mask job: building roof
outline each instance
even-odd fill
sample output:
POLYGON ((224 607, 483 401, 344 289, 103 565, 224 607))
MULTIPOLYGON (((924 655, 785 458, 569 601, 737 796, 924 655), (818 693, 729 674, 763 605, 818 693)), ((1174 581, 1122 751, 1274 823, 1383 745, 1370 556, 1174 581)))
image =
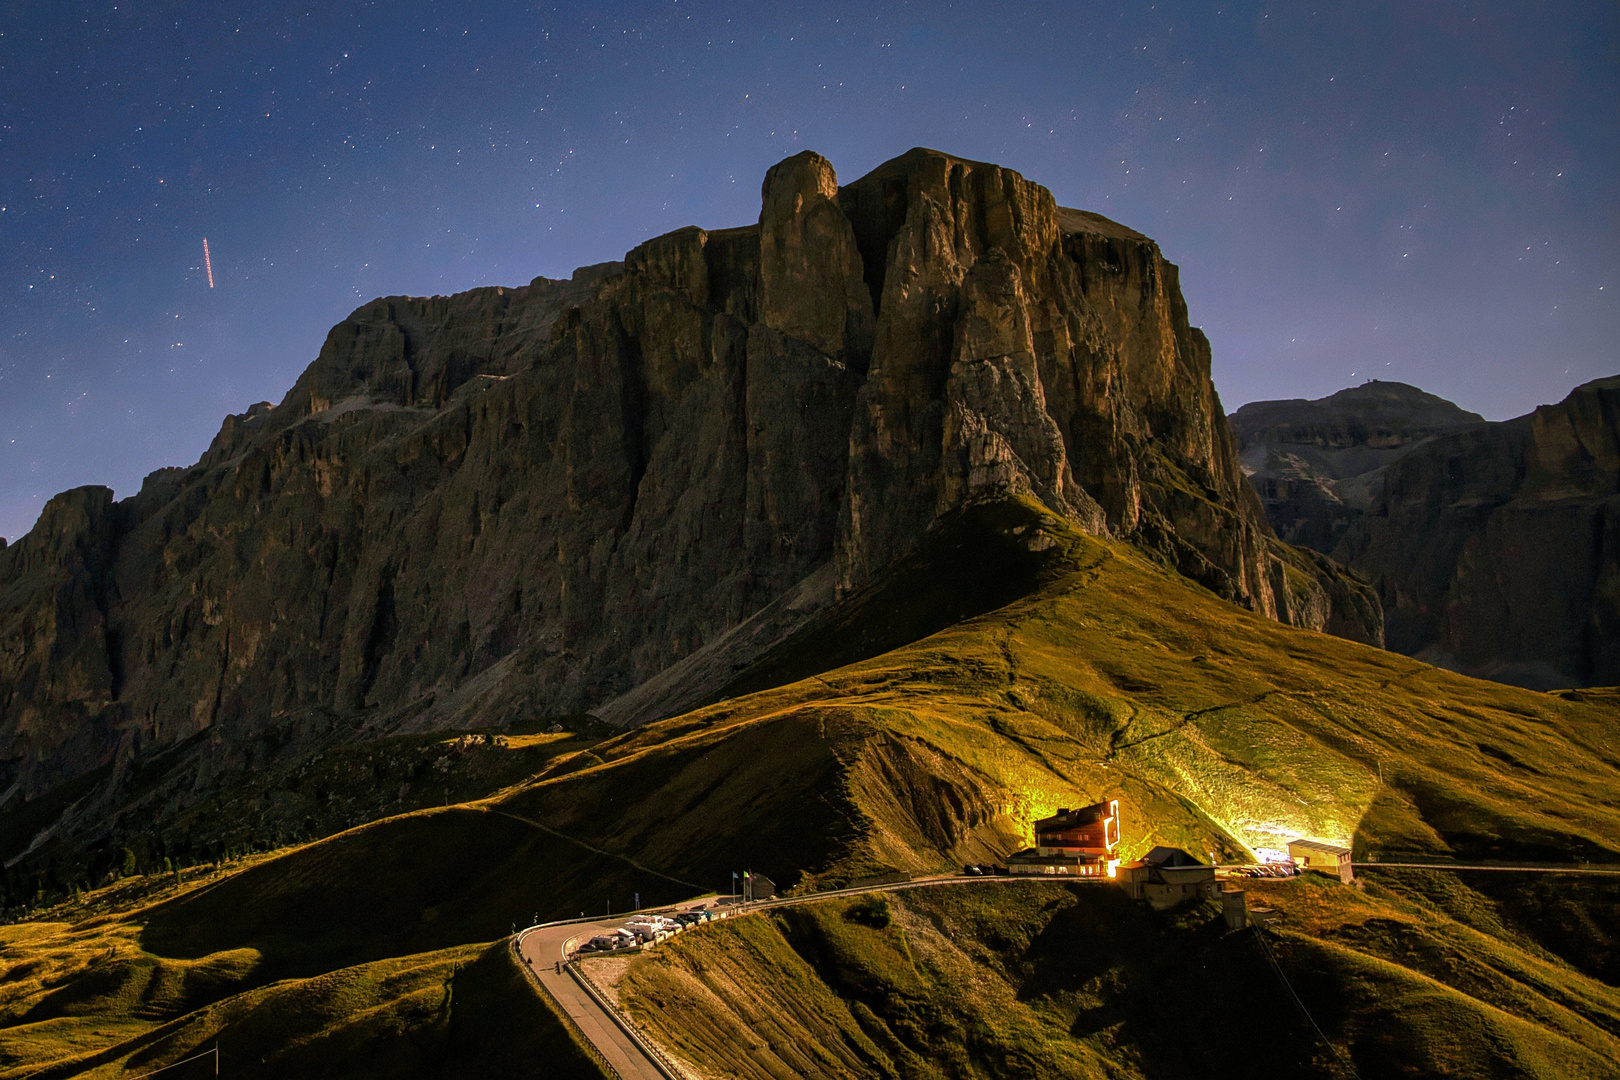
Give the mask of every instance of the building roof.
POLYGON ((1291 853, 1296 847, 1332 855, 1343 856, 1351 854, 1352 849, 1322 841, 1303 839, 1289 841, 1288 847, 1291 853))
POLYGON ((1193 867, 1206 865, 1182 849, 1159 846, 1150 850, 1140 861, 1146 864, 1158 867, 1193 867))
POLYGON ((1054 816, 1038 820, 1034 824, 1037 831, 1043 827, 1054 828, 1065 828, 1097 823, 1110 816, 1110 807, 1112 800, 1106 800, 1088 806, 1074 809, 1060 808, 1054 816))

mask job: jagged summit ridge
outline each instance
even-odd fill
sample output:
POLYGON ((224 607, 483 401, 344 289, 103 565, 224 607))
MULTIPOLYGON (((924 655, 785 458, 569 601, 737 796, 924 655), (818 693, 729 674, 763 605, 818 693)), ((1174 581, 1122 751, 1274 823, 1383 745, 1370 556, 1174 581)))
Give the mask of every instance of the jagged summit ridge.
POLYGON ((1317 400, 1295 399, 1250 402, 1228 417, 1241 453, 1259 442, 1281 442, 1341 449, 1356 446, 1393 448, 1472 424, 1485 423, 1483 417, 1409 384, 1384 380, 1370 380, 1317 400))
MULTIPOLYGON (((725 673, 766 648, 814 610, 877 576, 943 515, 970 501, 1027 494, 1086 529, 1130 538, 1225 597, 1286 621, 1381 641, 1376 601, 1330 563, 1277 543, 1246 486, 1209 375, 1208 341, 1188 323, 1173 267, 1150 240, 1096 215, 1058 208, 1048 190, 1007 169, 918 148, 841 187, 825 158, 801 153, 769 170, 756 226, 676 230, 563 281, 367 303, 337 327, 281 404, 230 418, 197 466, 154 474, 140 494, 115 505, 83 492, 58 497, 36 531, 0 554, 0 619, 15 648, 0 659, 0 779, 35 789, 199 736, 209 768, 238 767, 311 740, 598 709, 704 649, 728 642, 708 670, 725 673)), ((704 687, 680 683, 624 720, 669 712, 704 687)))
POLYGON ((1259 493, 1273 527, 1281 539, 1329 554, 1353 521, 1374 504, 1389 466, 1435 437, 1486 423, 1482 417, 1411 385, 1393 381, 1371 380, 1320 399, 1267 400, 1248 403, 1228 417, 1244 472, 1259 493))

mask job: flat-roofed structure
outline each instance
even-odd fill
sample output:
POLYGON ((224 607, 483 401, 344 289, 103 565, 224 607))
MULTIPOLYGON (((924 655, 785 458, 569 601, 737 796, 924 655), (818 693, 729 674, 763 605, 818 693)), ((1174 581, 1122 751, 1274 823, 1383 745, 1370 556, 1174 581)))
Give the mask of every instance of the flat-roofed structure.
POLYGON ((1309 870, 1316 870, 1337 876, 1344 884, 1354 881, 1350 848, 1323 841, 1300 839, 1289 842, 1287 851, 1299 867, 1309 870))

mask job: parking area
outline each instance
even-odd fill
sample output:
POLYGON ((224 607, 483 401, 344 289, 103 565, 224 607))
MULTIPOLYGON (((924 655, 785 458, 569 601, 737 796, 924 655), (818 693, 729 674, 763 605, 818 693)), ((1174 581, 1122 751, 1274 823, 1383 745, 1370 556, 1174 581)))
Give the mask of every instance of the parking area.
POLYGON ((654 945, 690 928, 740 912, 745 906, 728 897, 718 898, 660 911, 637 912, 630 915, 618 926, 572 943, 569 959, 618 954, 654 945))
POLYGON ((1294 878, 1300 875, 1301 869, 1293 864, 1273 863, 1257 863, 1253 864, 1224 865, 1215 867, 1216 878, 1240 879, 1271 878, 1294 878))

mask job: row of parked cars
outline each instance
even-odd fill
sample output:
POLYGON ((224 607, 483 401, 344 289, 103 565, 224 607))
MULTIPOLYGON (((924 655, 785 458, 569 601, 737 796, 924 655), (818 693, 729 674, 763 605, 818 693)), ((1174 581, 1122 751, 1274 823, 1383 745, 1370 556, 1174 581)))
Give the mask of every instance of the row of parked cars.
POLYGON ((1288 878, 1298 876, 1300 872, 1298 868, 1291 864, 1278 864, 1272 863, 1233 868, 1228 871, 1228 876, 1237 876, 1253 878, 1267 877, 1288 878))
POLYGON ((699 907, 670 917, 652 914, 637 915, 615 930, 591 938, 578 949, 580 953, 608 952, 655 943, 687 928, 717 918, 717 914, 706 907, 699 907))
POLYGON ((964 864, 962 873, 966 876, 982 876, 1007 875, 1009 872, 1008 867, 988 864, 964 864))

